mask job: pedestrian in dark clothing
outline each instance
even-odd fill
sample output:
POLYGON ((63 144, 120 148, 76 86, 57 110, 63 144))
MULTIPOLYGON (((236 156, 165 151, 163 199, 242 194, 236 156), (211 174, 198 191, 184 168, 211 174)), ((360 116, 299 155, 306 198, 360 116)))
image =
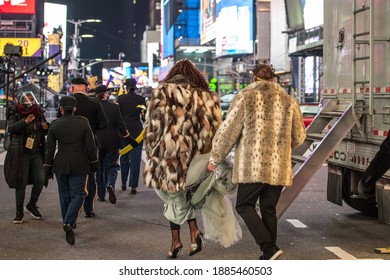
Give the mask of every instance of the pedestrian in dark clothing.
MULTIPOLYGON (((136 194, 137 190, 139 177, 143 143, 143 125, 142 118, 143 120, 146 109, 146 103, 145 98, 136 93, 136 79, 126 79, 124 84, 126 93, 118 97, 118 102, 121 113, 126 126, 132 138, 141 139, 138 146, 135 147, 130 151, 120 157, 121 176, 122 184, 122 190, 126 190, 127 182, 129 175, 130 170, 129 188, 131 188, 131 194, 136 194)), ((122 143, 122 148, 124 148, 128 143, 125 139, 122 143)))
POLYGON ((86 193, 86 188, 89 172, 96 172, 98 167, 97 154, 97 149, 92 131, 88 121, 85 117, 73 115, 77 101, 73 96, 63 96, 60 101, 60 108, 62 117, 53 121, 48 133, 44 168, 45 176, 52 177, 53 172, 56 176, 61 208, 61 213, 63 221, 63 228, 66 234, 66 241, 73 246, 75 239, 73 230, 76 226, 76 221, 84 200, 86 193), (57 145, 58 142, 58 151, 55 153, 57 145))
MULTIPOLYGON (((82 116, 88 119, 91 128, 95 136, 97 131, 108 127, 108 121, 103 109, 99 101, 93 96, 88 96, 86 92, 88 84, 83 78, 74 78, 71 82, 72 86, 71 90, 73 94, 77 101, 76 110, 74 114, 77 116, 82 116)), ((85 198, 84 204, 85 218, 91 218, 96 216, 94 209, 94 203, 97 191, 95 173, 91 171, 88 175, 88 194, 85 198)), ((99 147, 98 142, 96 147, 99 147)))
POLYGON ((276 206, 283 188, 292 185, 292 166, 291 162, 292 150, 304 142, 306 135, 305 128, 298 102, 273 81, 274 77, 274 69, 265 62, 256 66, 254 70, 254 81, 240 92, 235 98, 228 112, 226 119, 219 128, 214 138, 208 170, 214 171, 216 163, 222 162, 235 145, 235 152, 232 181, 238 184, 237 192, 236 209, 238 213, 243 219, 263 254, 259 259, 272 260, 279 258, 283 253, 276 244, 277 234, 277 227, 276 206), (261 217, 257 214, 256 207, 257 200, 260 204, 261 217))
POLYGON ((23 223, 23 206, 25 198, 26 187, 29 183, 33 185, 29 202, 25 207, 25 211, 30 213, 34 219, 41 219, 41 215, 36 204, 41 193, 44 183, 44 174, 42 169, 45 144, 45 136, 49 127, 42 110, 32 92, 25 92, 18 97, 15 105, 11 106, 7 115, 8 121, 8 129, 11 141, 8 151, 5 158, 4 169, 5 179, 10 188, 15 189, 16 212, 16 216, 12 223, 18 224, 23 223))
POLYGON ((118 163, 119 159, 119 150, 121 146, 121 137, 126 138, 131 137, 123 121, 121 113, 118 105, 109 101, 109 97, 110 95, 105 85, 100 85, 95 88, 96 97, 100 100, 101 104, 109 122, 109 126, 102 130, 97 131, 96 135, 100 144, 98 153, 99 167, 97 174, 98 196, 98 201, 105 201, 106 189, 109 194, 109 200, 112 204, 116 204, 115 186, 118 174, 120 168, 118 163))

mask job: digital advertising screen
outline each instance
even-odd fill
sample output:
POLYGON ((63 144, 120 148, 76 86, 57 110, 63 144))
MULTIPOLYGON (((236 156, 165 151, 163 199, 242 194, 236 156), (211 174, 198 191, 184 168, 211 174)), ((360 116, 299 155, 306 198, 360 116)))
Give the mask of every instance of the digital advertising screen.
POLYGON ((248 54, 253 53, 254 44, 253 41, 253 0, 216 0, 216 57, 222 56, 240 54, 248 54))
MULTIPOLYGON (((60 40, 62 47, 62 58, 65 58, 67 46, 66 45, 67 23, 67 5, 58 4, 46 2, 44 4, 44 22, 43 33, 48 39, 53 32, 53 31, 57 30, 57 32, 62 29, 62 37, 60 40)), ((50 40, 49 43, 50 45, 50 40)))
POLYGON ((36 9, 35 8, 35 0, 0 0, 0 14, 4 13, 5 14, 35 14, 36 9))
POLYGON ((112 64, 114 63, 104 63, 102 70, 102 84, 107 86, 109 88, 119 88, 124 82, 128 78, 133 78, 137 80, 137 87, 143 87, 149 85, 149 75, 148 77, 149 68, 147 63, 129 63, 123 62, 122 66, 118 63, 112 64))
POLYGON ((201 16, 200 14, 201 23, 200 38, 201 44, 204 44, 216 38, 216 0, 201 0, 201 16))
POLYGON ((175 19, 173 14, 174 0, 166 0, 162 1, 162 34, 161 53, 161 57, 164 59, 170 56, 174 56, 174 23, 175 19))

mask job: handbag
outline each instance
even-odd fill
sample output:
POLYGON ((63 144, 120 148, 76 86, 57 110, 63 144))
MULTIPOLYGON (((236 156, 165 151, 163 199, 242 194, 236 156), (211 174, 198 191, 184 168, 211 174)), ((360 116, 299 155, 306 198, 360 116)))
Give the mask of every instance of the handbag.
POLYGON ((8 130, 8 125, 7 125, 5 130, 3 144, 3 149, 7 151, 8 151, 10 144, 11 140, 10 138, 10 134, 8 130))

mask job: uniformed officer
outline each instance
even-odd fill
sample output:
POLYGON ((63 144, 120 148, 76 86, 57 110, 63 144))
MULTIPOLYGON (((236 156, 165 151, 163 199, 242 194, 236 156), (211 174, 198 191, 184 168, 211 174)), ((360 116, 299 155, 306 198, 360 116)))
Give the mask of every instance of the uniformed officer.
MULTIPOLYGON (((127 93, 118 97, 118 103, 126 126, 132 137, 138 140, 139 144, 130 151, 120 157, 120 161, 122 185, 122 190, 126 190, 127 181, 129 176, 129 172, 130 170, 129 188, 131 188, 131 194, 136 194, 137 192, 143 143, 143 124, 141 119, 146 111, 146 102, 144 97, 136 93, 136 87, 137 81, 131 78, 126 80, 124 84, 127 93)), ((122 149, 127 145, 126 141, 122 141, 122 149)))
POLYGON ((46 177, 51 177, 53 172, 56 176, 60 200, 61 209, 61 213, 63 221, 63 228, 66 233, 66 241, 73 246, 75 239, 73 230, 76 225, 76 220, 86 194, 86 188, 88 177, 88 173, 96 171, 98 167, 97 150, 95 143, 94 136, 88 121, 85 117, 73 115, 75 114, 77 99, 71 96, 63 96, 59 102, 62 117, 53 121, 49 129, 47 139, 47 147, 45 157, 44 171, 46 177), (57 144, 58 142, 58 152, 55 154, 57 144))
MULTIPOLYGON (((77 103, 76 107, 77 109, 74 114, 77 116, 82 116, 88 119, 90 125, 94 135, 95 135, 97 131, 108 127, 108 120, 101 105, 98 100, 94 97, 88 96, 87 92, 87 88, 88 84, 82 77, 78 77, 71 80, 72 86, 71 91, 76 99, 77 103)), ((90 171, 88 178, 88 194, 85 198, 84 204, 85 218, 92 218, 96 216, 94 209, 94 203, 96 196, 97 191, 95 173, 90 171)))

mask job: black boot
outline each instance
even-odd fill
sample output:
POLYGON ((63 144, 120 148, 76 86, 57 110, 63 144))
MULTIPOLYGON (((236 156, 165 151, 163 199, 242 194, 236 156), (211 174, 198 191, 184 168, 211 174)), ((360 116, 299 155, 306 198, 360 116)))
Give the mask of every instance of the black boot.
POLYGON ((24 212, 23 211, 23 206, 17 206, 16 216, 13 221, 14 224, 19 224, 23 223, 24 212))
POLYGON ((380 150, 377 153, 362 176, 358 184, 358 191, 361 196, 366 199, 370 198, 375 197, 375 189, 376 183, 386 172, 390 167, 390 154, 386 151, 382 145, 380 150))

